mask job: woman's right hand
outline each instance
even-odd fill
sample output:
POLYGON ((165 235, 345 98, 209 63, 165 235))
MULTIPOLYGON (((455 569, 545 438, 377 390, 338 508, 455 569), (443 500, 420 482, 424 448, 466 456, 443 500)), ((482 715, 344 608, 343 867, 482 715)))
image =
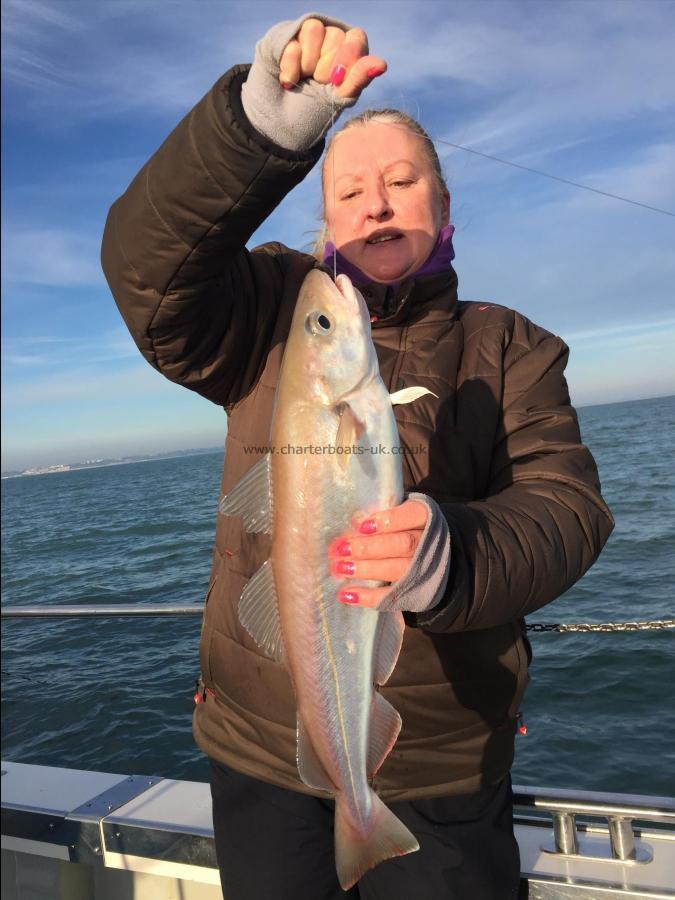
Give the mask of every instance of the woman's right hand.
POLYGON ((386 61, 380 57, 369 55, 367 34, 361 28, 352 28, 346 32, 336 26, 326 26, 316 18, 306 19, 295 37, 286 45, 280 60, 279 80, 283 88, 292 89, 303 79, 311 79, 322 84, 332 84, 337 94, 345 98, 357 98, 373 79, 383 74, 387 68, 386 61))

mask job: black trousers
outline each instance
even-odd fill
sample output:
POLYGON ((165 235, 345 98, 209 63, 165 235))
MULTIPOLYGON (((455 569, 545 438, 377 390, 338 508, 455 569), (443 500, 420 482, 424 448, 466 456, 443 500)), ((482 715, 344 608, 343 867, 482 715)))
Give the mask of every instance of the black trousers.
POLYGON ((383 862, 370 871, 348 893, 341 890, 335 872, 333 837, 334 803, 267 784, 211 761, 211 786, 216 849, 225 900, 411 900, 515 900, 519 896, 520 864, 518 846, 513 834, 511 782, 508 777, 498 785, 475 794, 388 804, 419 840, 420 851, 383 862))

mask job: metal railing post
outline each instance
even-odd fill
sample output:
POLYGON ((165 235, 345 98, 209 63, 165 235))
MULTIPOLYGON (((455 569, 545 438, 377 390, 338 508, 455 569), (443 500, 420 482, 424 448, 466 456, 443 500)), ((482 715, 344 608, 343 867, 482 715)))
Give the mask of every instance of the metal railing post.
POLYGON ((623 816, 608 816, 609 833, 612 855, 614 858, 622 860, 631 860, 636 858, 635 838, 631 819, 623 816))
POLYGON ((556 851, 568 855, 578 854, 579 850, 576 826, 575 815, 569 812, 557 811, 552 811, 552 820, 556 851))

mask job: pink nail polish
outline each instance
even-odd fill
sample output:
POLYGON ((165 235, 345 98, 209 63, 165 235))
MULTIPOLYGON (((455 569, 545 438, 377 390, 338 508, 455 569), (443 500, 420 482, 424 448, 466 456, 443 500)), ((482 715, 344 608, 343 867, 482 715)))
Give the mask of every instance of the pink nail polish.
POLYGON ((293 84, 289 82, 283 81, 281 81, 281 85, 284 90, 290 90, 293 88, 293 84))
POLYGON ((348 604, 356 604, 359 600, 359 594, 353 591, 340 591, 338 594, 338 599, 342 602, 348 604))
POLYGON ((342 559, 337 562, 336 568, 339 573, 349 575, 353 575, 355 571, 355 566, 353 562, 349 560, 344 560, 342 559))
POLYGON ((364 534, 374 534, 377 530, 377 524, 375 520, 371 519, 367 519, 360 523, 359 527, 359 531, 364 534))
POLYGON ((378 77, 383 74, 385 70, 379 67, 373 67, 367 71, 367 77, 372 79, 378 77))
POLYGON ((337 86, 341 85, 344 80, 346 73, 346 69, 343 65, 335 66, 331 73, 330 79, 333 86, 337 86))
POLYGON ((351 556, 352 552, 351 546, 351 542, 348 540, 341 540, 337 545, 335 549, 336 555, 341 556, 351 556))

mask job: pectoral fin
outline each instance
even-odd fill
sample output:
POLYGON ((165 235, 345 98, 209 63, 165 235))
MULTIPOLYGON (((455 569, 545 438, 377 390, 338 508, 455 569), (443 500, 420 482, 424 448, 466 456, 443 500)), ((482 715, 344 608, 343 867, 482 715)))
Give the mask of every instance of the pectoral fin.
POLYGON ((390 395, 390 400, 393 405, 407 404, 423 396, 428 394, 434 397, 438 397, 433 392, 425 388, 418 386, 413 386, 398 391, 390 395))
POLYGON ((361 438, 365 432, 366 425, 350 405, 346 402, 341 404, 340 417, 335 442, 339 465, 344 469, 348 464, 353 447, 361 438))
POLYGON ((365 433, 365 424, 358 416, 352 407, 347 403, 343 403, 335 441, 336 446, 351 447, 365 433))
POLYGON ((241 518, 247 531, 257 533, 271 533, 272 526, 271 505, 271 454, 268 453, 245 474, 220 502, 219 509, 220 513, 230 516, 237 516, 241 518))

